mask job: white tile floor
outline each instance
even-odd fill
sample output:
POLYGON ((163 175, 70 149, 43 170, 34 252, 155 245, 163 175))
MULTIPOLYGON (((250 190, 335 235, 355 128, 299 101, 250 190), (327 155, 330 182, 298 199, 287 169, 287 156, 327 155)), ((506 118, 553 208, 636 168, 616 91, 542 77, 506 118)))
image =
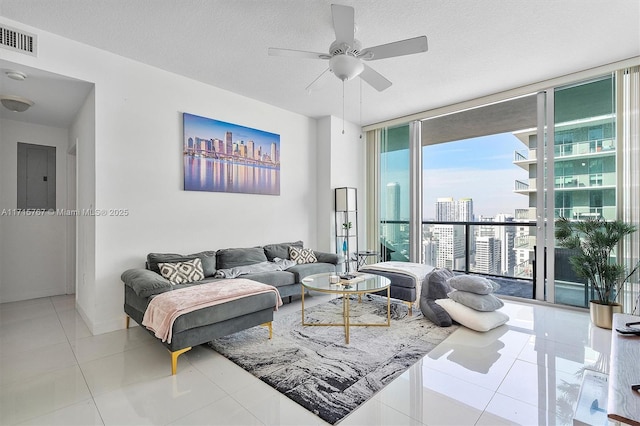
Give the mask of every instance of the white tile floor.
MULTIPOLYGON (((139 326, 93 337, 74 308, 74 296, 59 296, 0 305, 0 424, 63 425, 144 425, 324 425, 323 421, 208 348, 198 347, 179 357, 177 376, 170 376, 170 362, 167 350, 139 326)), ((508 301, 503 309, 512 318, 507 325, 487 333, 477 333, 462 327, 424 358, 342 421, 340 425, 551 425, 570 424, 583 369, 606 370, 610 347, 610 332, 591 326, 586 312, 508 301)), ((281 307, 276 316, 299 311, 299 300, 281 307)), ((309 304, 324 302, 328 296, 316 296, 305 299, 309 304)))

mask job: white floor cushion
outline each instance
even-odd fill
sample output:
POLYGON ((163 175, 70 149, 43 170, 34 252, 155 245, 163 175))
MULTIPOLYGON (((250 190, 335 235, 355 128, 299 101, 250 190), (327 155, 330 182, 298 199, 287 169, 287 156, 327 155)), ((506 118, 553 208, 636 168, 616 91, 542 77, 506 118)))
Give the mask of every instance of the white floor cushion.
POLYGON ((454 321, 471 329, 482 332, 488 331, 506 323, 509 319, 508 315, 500 311, 486 312, 477 311, 461 304, 451 299, 439 299, 434 302, 444 308, 454 321))

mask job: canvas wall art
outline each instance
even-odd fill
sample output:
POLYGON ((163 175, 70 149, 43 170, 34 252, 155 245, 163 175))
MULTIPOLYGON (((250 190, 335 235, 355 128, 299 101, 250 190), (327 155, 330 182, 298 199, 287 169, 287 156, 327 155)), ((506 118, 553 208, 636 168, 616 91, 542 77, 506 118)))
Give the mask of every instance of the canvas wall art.
POLYGON ((190 114, 183 112, 183 131, 184 189, 188 191, 200 191, 280 195, 280 136, 277 134, 190 114))

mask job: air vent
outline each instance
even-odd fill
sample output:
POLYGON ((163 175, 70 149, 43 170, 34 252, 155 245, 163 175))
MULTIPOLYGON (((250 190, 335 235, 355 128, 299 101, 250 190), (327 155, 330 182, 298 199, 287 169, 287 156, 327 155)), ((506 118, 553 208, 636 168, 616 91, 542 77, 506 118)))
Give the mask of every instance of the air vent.
POLYGON ((37 37, 36 35, 21 31, 5 26, 0 25, 0 45, 1 47, 16 51, 34 56, 37 56, 37 37))

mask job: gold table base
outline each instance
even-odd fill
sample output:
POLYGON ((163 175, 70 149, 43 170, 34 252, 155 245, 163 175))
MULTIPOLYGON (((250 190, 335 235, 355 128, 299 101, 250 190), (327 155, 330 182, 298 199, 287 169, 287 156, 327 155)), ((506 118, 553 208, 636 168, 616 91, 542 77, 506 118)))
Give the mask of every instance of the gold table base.
POLYGON ((342 294, 343 304, 343 323, 306 323, 304 309, 305 287, 302 286, 301 304, 302 324, 304 326, 344 326, 345 330, 345 343, 349 345, 349 334, 351 326, 381 326, 390 327, 390 286, 387 286, 387 319, 386 323, 356 323, 352 324, 350 321, 350 295, 357 294, 359 298, 359 304, 363 294, 379 291, 378 289, 371 291, 342 291, 338 288, 329 290, 323 290, 313 289, 316 291, 337 295, 342 294))

